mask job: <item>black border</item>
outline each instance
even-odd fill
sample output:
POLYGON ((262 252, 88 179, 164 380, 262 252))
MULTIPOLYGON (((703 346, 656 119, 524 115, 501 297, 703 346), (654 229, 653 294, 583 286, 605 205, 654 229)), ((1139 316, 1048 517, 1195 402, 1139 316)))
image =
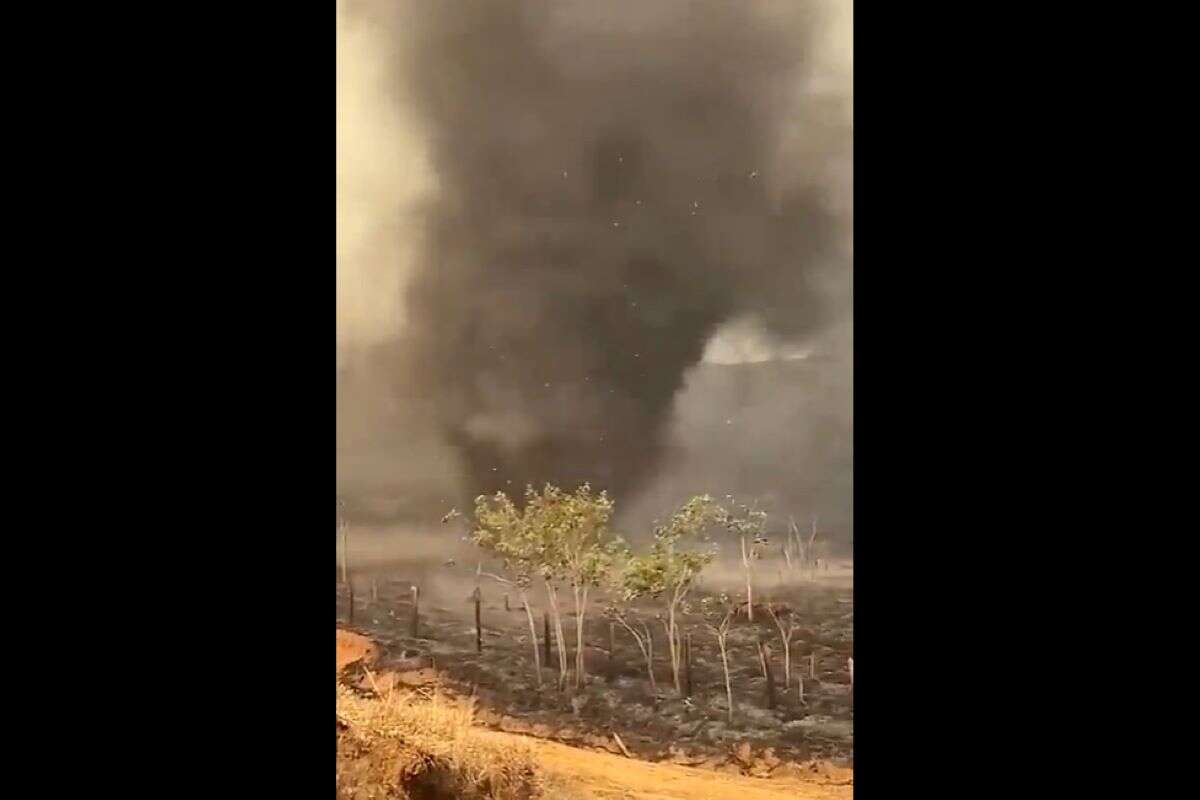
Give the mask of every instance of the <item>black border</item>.
MULTIPOLYGON (((204 795, 305 797, 328 792, 333 781, 328 722, 330 498, 334 458, 334 16, 328 8, 291 6, 237 9, 205 20, 178 9, 146 33, 175 37, 136 72, 160 100, 120 137, 152 195, 128 185, 144 212, 131 224, 129 206, 115 201, 107 225, 127 232, 140 270, 136 296, 118 298, 133 314, 155 309, 149 326, 107 321, 138 363, 99 424, 120 429, 116 455, 128 447, 135 468, 116 470, 94 501, 128 526, 135 544, 117 555, 120 589, 105 589, 118 610, 95 627, 97 646, 112 649, 113 627, 147 638, 149 652, 136 665, 134 712, 116 707, 113 760, 122 758, 124 736, 136 736, 161 786, 194 788, 204 795), (150 608, 133 598, 163 597, 150 608)), ((1029 625, 1035 569, 1022 573, 1004 559, 1006 542, 1047 533, 1045 518, 1029 530, 1022 495, 1045 464, 1013 443, 1030 438, 1022 388, 1040 380, 1015 300, 1030 288, 1022 222, 1031 187, 1015 185, 1009 170, 1024 157, 1004 116, 1013 113, 1007 77, 982 41, 988 21, 946 27, 906 5, 887 4, 856 8, 855 480, 856 570, 856 794, 876 798, 912 786, 923 797, 973 795, 982 775, 997 786, 1033 737, 1027 713, 1044 713, 1049 664, 1020 668, 1021 653, 1036 652, 1058 624, 1029 625)))

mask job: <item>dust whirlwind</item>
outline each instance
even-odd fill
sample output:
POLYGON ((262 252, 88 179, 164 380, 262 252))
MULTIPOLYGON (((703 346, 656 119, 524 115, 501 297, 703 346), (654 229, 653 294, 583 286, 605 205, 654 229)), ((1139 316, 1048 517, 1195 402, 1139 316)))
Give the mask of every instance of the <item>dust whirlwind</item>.
POLYGON ((820 512, 849 531, 850 478, 852 138, 849 3, 753 0, 457 0, 342 0, 338 10, 338 493, 362 519, 424 521, 479 493, 548 481, 606 487, 627 509, 625 523, 638 524, 694 491, 751 493, 788 513, 820 512))

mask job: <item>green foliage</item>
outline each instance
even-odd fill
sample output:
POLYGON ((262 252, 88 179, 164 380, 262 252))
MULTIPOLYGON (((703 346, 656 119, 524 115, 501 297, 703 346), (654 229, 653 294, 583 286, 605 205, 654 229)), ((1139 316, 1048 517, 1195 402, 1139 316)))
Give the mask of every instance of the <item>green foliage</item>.
POLYGON ((490 497, 481 495, 475 499, 475 525, 470 538, 476 545, 491 552, 502 559, 506 569, 514 575, 514 581, 520 588, 528 588, 540 562, 539 542, 526 522, 523 515, 502 491, 490 497))
POLYGON ((748 558, 758 558, 763 548, 769 543, 765 533, 767 513, 744 504, 733 503, 733 497, 728 497, 730 508, 719 508, 718 513, 718 522, 726 530, 729 535, 746 543, 748 558))
POLYGON ((619 586, 623 599, 628 602, 643 596, 657 597, 666 592, 684 593, 716 555, 716 547, 707 537, 709 527, 720 520, 722 511, 708 495, 694 497, 682 506, 665 525, 657 525, 654 530, 654 539, 648 552, 641 555, 625 554, 619 579, 619 586), (696 549, 683 549, 690 546, 696 549))
POLYGON ((540 493, 531 486, 527 488, 523 511, 503 492, 475 498, 475 524, 471 538, 474 543, 502 558, 520 586, 528 586, 533 577, 540 576, 547 580, 569 578, 579 585, 598 585, 622 551, 623 543, 610 535, 608 527, 614 504, 604 491, 596 495, 586 483, 572 493, 547 484, 540 493))

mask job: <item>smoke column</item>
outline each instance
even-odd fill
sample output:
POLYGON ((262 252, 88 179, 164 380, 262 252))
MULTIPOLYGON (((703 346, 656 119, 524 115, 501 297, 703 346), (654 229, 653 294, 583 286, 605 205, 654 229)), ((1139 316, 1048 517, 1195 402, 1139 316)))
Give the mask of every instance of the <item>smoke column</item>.
POLYGON ((403 97, 433 174, 404 294, 400 392, 421 392, 432 399, 430 424, 455 448, 468 494, 550 481, 571 486, 586 479, 622 498, 647 480, 659 465, 674 398, 720 325, 751 316, 774 337, 802 342, 838 323, 844 218, 829 190, 831 165, 849 148, 843 99, 814 87, 814 40, 822 26, 813 3, 679 0, 462 0, 394 4, 381 20, 394 38, 395 97, 403 97))

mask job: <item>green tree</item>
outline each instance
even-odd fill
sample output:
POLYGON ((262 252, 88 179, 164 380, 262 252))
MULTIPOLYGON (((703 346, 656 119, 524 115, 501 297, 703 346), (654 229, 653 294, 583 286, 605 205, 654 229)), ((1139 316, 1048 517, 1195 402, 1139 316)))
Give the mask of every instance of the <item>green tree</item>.
MULTIPOLYGON (((535 576, 539 574, 541 556, 537 538, 529 531, 522 514, 504 493, 498 492, 491 497, 480 496, 475 499, 475 519, 471 539, 478 546, 502 560, 508 578, 488 573, 488 577, 515 586, 525 610, 530 632, 530 640, 533 653, 537 685, 542 686, 540 651, 532 606, 528 594, 535 576)), ((452 516, 453 510, 443 521, 452 516)))
POLYGON ((656 525, 650 550, 642 556, 628 555, 622 563, 619 585, 624 601, 630 603, 641 597, 651 597, 665 601, 664 626, 668 644, 673 681, 678 694, 683 695, 681 676, 681 635, 678 623, 679 612, 700 573, 716 556, 716 548, 706 537, 709 526, 724 519, 724 511, 705 495, 693 497, 677 510, 666 524, 656 525))
POLYGON ((584 630, 589 592, 603 583, 622 547, 620 539, 612 534, 608 526, 615 505, 606 492, 594 493, 586 482, 572 494, 547 484, 541 495, 527 494, 545 526, 547 542, 547 575, 569 582, 572 590, 575 610, 575 688, 582 687, 586 679, 584 630))
POLYGON ((732 497, 728 497, 730 507, 719 512, 719 521, 729 535, 736 540, 739 546, 746 586, 747 608, 748 620, 753 623, 753 588, 752 573, 754 564, 760 557, 768 542, 764 532, 766 517, 766 513, 749 506, 734 503, 732 497))
POLYGON ((475 542, 505 558, 522 580, 540 577, 545 587, 558 643, 560 688, 567 684, 568 665, 558 590, 560 581, 567 581, 572 588, 576 619, 575 686, 582 686, 586 677, 583 639, 589 591, 602 583, 622 545, 608 528, 614 504, 604 491, 596 495, 586 483, 571 493, 547 483, 541 492, 527 486, 524 508, 520 510, 502 491, 491 497, 477 497, 475 542))

